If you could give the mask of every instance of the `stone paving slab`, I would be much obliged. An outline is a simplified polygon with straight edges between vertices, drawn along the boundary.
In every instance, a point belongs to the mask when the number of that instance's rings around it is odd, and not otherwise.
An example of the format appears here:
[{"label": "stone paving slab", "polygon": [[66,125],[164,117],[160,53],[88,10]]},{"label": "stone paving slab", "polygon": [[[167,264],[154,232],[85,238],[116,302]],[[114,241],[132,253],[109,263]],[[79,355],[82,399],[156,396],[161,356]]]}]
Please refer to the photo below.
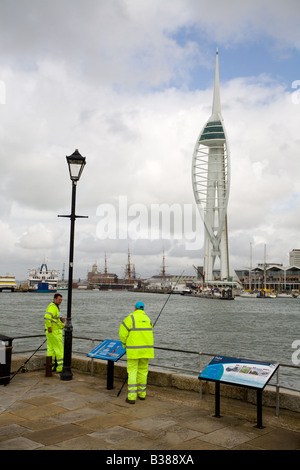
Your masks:
[{"label": "stone paving slab", "polygon": [[121,384],[117,383],[114,390],[106,390],[106,379],[94,377],[73,371],[73,379],[68,382],[61,381],[57,374],[48,379],[41,371],[17,375],[6,387],[2,386],[0,390],[0,450],[102,450],[115,452],[125,450],[152,451],[183,450],[187,451],[218,450],[300,450],[300,422],[298,413],[281,412],[280,418],[275,418],[273,409],[263,408],[263,430],[256,427],[256,406],[235,400],[222,399],[222,418],[214,418],[214,396],[205,396],[201,399],[196,392],[184,391],[163,387],[149,386],[146,401],[137,401],[135,405],[125,403],[126,391],[117,398],[117,393]]},{"label": "stone paving slab", "polygon": [[16,409],[11,413],[16,416],[17,416],[26,420],[34,420],[51,416],[58,415],[66,410],[65,409],[56,405],[51,404],[45,404],[48,402],[44,402],[43,406],[38,406],[30,405],[24,408]]},{"label": "stone paving slab", "polygon": [[125,440],[116,444],[111,445],[111,449],[117,450],[134,451],[138,450],[157,451],[167,451],[167,446],[160,441],[151,439],[142,435],[137,437],[133,440]]},{"label": "stone paving slab", "polygon": [[115,412],[111,412],[111,413],[99,415],[93,418],[83,420],[78,424],[89,429],[93,431],[97,431],[102,430],[118,425],[124,425],[128,424],[131,418],[125,416]]},{"label": "stone paving slab", "polygon": [[147,433],[147,435],[156,436],[158,432],[162,429],[164,429],[177,424],[176,420],[169,417],[155,415],[150,417],[140,419],[131,422],[126,426],[130,429],[134,429],[143,432]]},{"label": "stone paving slab", "polygon": [[290,431],[285,429],[284,430],[280,429],[273,429],[272,432],[264,434],[261,436],[257,437],[252,440],[252,444],[260,448],[271,450],[300,450],[300,439],[299,432]]},{"label": "stone paving slab", "polygon": [[142,433],[120,426],[114,426],[104,429],[106,430],[97,431],[90,433],[89,436],[102,440],[110,444],[117,444],[126,440],[134,440],[142,435]]},{"label": "stone paving slab", "polygon": [[234,428],[224,428],[214,431],[202,436],[200,440],[228,449],[230,449],[238,445],[243,444],[252,440],[255,435],[253,434],[243,432]]},{"label": "stone paving slab", "polygon": [[8,439],[7,441],[0,442],[0,450],[35,450],[39,448],[43,447],[43,445],[39,443],[33,441],[29,439],[23,437],[19,437],[19,438]]},{"label": "stone paving slab", "polygon": [[63,424],[78,423],[81,421],[96,417],[105,414],[104,412],[85,406],[78,409],[77,409],[71,411],[64,409],[64,412],[60,413],[54,413],[56,414],[52,416],[53,421]]},{"label": "stone paving slab", "polygon": [[37,431],[33,432],[24,436],[31,440],[37,443],[45,445],[49,445],[59,443],[85,434],[85,430],[79,426],[75,424],[64,424],[64,425]]},{"label": "stone paving slab", "polygon": [[45,450],[49,451],[52,450],[79,451],[77,450],[84,451],[104,451],[111,450],[109,444],[102,440],[92,437],[88,435],[82,435],[79,437],[71,438],[71,439],[52,445],[41,447],[37,450]]},{"label": "stone paving slab", "polygon": [[8,424],[10,425],[2,426],[0,428],[0,441],[5,440],[10,437],[11,438],[18,436],[18,437],[23,435],[24,434],[28,433],[28,429],[24,427],[17,424]]}]

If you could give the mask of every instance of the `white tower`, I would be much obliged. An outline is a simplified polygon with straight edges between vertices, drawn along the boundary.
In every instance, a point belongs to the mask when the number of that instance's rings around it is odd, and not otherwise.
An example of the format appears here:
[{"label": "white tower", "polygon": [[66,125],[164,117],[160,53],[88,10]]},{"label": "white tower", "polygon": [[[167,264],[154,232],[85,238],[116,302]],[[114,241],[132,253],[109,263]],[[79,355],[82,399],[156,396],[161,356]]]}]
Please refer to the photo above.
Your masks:
[{"label": "white tower", "polygon": [[216,55],[215,80],[212,113],[201,132],[194,149],[192,164],[192,181],[194,194],[197,205],[204,223],[204,274],[206,283],[213,280],[213,271],[216,258],[219,257],[220,261],[220,274],[221,280],[229,280],[230,273],[229,268],[228,238],[227,229],[227,209],[230,185],[230,155],[226,133],[221,112],[219,81],[218,49]]}]

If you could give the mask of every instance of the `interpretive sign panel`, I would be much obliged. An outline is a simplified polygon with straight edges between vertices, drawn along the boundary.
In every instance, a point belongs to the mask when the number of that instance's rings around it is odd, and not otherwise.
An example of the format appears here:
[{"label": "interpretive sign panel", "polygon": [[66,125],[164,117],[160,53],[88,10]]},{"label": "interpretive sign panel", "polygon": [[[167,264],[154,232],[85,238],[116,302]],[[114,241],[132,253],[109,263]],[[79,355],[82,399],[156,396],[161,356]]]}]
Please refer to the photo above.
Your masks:
[{"label": "interpretive sign panel", "polygon": [[221,356],[217,355],[211,361],[200,374],[198,378],[206,380],[218,381],[222,383],[226,383],[234,385],[238,385],[263,390],[263,389],[274,374],[279,365],[278,363],[273,363],[253,361],[231,357]]},{"label": "interpretive sign panel", "polygon": [[93,358],[107,360],[116,362],[118,360],[127,352],[123,347],[121,341],[117,341],[106,339],[90,352],[87,356]]}]

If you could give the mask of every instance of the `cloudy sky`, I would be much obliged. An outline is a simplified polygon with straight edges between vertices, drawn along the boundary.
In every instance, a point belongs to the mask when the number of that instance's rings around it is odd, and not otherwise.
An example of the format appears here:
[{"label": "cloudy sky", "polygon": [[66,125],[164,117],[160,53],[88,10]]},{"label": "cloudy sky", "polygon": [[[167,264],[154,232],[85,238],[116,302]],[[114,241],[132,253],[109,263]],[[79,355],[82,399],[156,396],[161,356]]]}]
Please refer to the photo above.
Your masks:
[{"label": "cloudy sky", "polygon": [[[89,216],[76,222],[75,259],[74,276],[84,279],[94,263],[103,271],[105,252],[109,270],[123,276],[129,248],[137,274],[142,277],[160,273],[164,250],[168,273],[194,273],[193,265],[202,265],[204,231],[194,212],[195,205],[191,182],[192,155],[198,135],[211,113],[216,47],[219,55],[222,113],[229,140],[231,159],[231,184],[228,212],[230,258],[232,266],[237,269],[249,266],[250,243],[252,246],[252,265],[263,262],[265,246],[268,261],[289,265],[288,251],[300,247],[300,29],[300,0],[242,2],[238,0],[72,0],[0,0],[0,151],[1,167],[0,190],[0,275],[8,273],[20,280],[26,279],[29,268],[37,267],[46,259],[49,268],[63,269],[68,264],[70,223],[68,218],[57,218],[58,214],[70,214],[71,186],[65,157],[78,149],[87,162],[77,189],[77,214]],[[155,208],[162,206],[181,208],[185,222],[181,234],[156,232]],[[194,229],[186,222],[191,209]]]}]

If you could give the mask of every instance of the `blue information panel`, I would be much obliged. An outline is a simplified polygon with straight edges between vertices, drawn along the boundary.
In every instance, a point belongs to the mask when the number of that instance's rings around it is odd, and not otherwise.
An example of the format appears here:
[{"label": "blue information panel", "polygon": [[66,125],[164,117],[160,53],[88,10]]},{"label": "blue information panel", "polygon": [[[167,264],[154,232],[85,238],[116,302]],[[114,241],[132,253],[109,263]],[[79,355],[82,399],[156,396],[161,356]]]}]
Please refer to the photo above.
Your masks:
[{"label": "blue information panel", "polygon": [[278,363],[271,363],[254,361],[222,356],[215,356],[212,360],[199,375],[198,378],[236,385],[251,387],[257,389],[263,389],[274,374],[279,365]]},{"label": "blue information panel", "polygon": [[117,341],[106,339],[101,343],[88,354],[87,357],[88,357],[107,360],[114,361],[114,362],[121,358],[126,352],[126,351],[123,347],[121,341]]}]

